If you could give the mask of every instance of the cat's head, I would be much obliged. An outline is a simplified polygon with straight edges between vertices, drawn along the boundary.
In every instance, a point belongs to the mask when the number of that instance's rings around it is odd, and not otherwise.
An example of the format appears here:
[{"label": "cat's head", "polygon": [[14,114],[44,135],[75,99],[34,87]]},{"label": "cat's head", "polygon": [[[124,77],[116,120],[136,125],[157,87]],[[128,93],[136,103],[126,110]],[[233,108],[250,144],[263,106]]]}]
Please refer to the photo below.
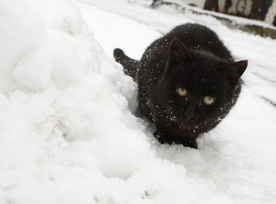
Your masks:
[{"label": "cat's head", "polygon": [[199,126],[204,124],[215,123],[226,115],[235,102],[240,91],[240,78],[246,69],[247,65],[247,61],[231,62],[220,59],[208,52],[200,51],[190,50],[179,40],[176,38],[171,41],[169,51],[169,55],[163,77],[158,86],[159,91],[163,101],[169,105],[171,110],[178,120],[189,126]]}]

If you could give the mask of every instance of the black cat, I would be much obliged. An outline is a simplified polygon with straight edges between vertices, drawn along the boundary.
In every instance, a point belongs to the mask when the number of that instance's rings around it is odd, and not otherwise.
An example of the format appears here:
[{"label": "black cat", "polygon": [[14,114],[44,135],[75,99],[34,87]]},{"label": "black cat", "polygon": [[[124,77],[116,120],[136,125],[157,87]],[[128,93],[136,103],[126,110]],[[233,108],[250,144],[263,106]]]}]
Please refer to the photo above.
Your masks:
[{"label": "black cat", "polygon": [[224,45],[213,31],[202,25],[189,23],[177,27],[163,37],[155,41],[147,48],[140,61],[134,60],[125,55],[121,49],[115,49],[114,54],[115,60],[123,65],[125,73],[131,76],[138,84],[138,95],[139,109],[142,115],[146,117],[156,125],[157,130],[154,136],[162,143],[170,143],[182,144],[189,147],[197,148],[196,139],[199,135],[212,129],[226,116],[235,103],[241,91],[241,82],[240,78],[246,69],[247,65],[247,60],[235,62],[230,52]]}]

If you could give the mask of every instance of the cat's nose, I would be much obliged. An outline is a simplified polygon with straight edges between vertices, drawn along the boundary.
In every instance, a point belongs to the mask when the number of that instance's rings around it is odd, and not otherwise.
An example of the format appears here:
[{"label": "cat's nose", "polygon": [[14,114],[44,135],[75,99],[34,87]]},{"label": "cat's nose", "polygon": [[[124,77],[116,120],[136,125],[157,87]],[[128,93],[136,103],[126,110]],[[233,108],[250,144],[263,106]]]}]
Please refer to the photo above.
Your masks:
[{"label": "cat's nose", "polygon": [[187,120],[191,120],[191,119],[195,118],[195,108],[191,106],[189,106],[184,113],[184,117],[185,116]]}]

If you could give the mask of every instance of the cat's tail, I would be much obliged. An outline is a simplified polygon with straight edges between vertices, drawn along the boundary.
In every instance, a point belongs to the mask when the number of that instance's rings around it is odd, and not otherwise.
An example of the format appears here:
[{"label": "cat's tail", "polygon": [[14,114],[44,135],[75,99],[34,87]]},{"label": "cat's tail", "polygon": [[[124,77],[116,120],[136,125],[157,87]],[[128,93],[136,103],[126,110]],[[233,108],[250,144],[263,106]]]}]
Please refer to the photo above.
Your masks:
[{"label": "cat's tail", "polygon": [[129,75],[130,76],[136,81],[137,75],[139,68],[139,61],[130,58],[126,55],[125,55],[124,51],[118,48],[116,48],[115,50],[114,48],[113,55],[114,57],[116,62],[120,63],[123,66],[125,74]]}]

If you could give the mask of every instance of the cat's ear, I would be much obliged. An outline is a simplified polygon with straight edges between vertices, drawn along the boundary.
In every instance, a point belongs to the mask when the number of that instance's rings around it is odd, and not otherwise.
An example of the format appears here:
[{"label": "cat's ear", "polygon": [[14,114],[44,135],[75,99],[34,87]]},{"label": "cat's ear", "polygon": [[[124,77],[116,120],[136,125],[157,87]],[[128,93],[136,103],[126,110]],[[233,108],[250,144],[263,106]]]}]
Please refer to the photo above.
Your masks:
[{"label": "cat's ear", "polygon": [[229,76],[234,86],[238,83],[238,81],[247,68],[248,62],[247,60],[243,60],[241,61],[236,62],[229,64],[228,64],[222,67],[222,71]]},{"label": "cat's ear", "polygon": [[190,61],[192,60],[192,56],[190,51],[176,36],[171,42],[169,46],[169,57],[167,61],[166,72],[172,67],[184,61]]}]

